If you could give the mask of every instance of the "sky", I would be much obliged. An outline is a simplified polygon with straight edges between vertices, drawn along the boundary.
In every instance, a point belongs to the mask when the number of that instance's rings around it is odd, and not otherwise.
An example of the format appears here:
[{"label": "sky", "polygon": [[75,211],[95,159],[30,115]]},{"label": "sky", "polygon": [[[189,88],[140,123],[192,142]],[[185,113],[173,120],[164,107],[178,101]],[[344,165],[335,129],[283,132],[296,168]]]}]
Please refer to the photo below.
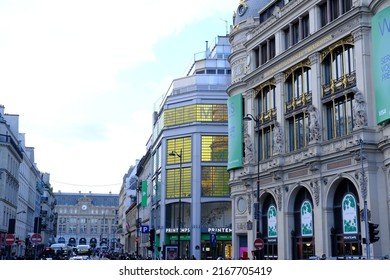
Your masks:
[{"label": "sky", "polygon": [[54,192],[66,192],[119,193],[124,176],[132,165],[145,154],[147,142],[152,132],[152,114],[161,97],[165,95],[173,79],[183,77],[195,54],[205,50],[205,41],[212,43],[218,35],[225,35],[230,29],[234,12],[240,0],[173,0],[169,1],[153,0],[146,1],[118,0],[0,0],[0,104],[4,106],[6,114],[19,115],[19,132],[24,133],[26,146],[34,147],[36,164],[39,170],[50,174],[50,182]]}]

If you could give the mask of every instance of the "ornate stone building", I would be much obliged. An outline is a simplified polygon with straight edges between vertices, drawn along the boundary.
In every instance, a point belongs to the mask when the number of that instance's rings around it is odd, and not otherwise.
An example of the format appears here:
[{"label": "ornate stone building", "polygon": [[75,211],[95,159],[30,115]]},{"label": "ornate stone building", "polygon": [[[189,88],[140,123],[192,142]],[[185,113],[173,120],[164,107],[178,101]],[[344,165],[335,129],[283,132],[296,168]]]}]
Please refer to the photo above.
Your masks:
[{"label": "ornate stone building", "polygon": [[87,244],[93,247],[106,247],[112,250],[122,250],[119,240],[122,232],[118,229],[118,217],[119,195],[110,193],[109,194],[77,193],[65,193],[59,192],[55,194],[57,202],[55,210],[57,214],[56,243],[64,243],[76,246],[80,244]]},{"label": "ornate stone building", "polygon": [[[229,99],[229,167],[233,218],[233,256],[266,259],[306,259],[324,255],[335,258],[348,257],[360,258],[365,257],[378,258],[390,253],[389,220],[389,128],[387,120],[378,121],[375,97],[372,28],[373,17],[381,11],[389,11],[390,1],[328,0],[257,1],[249,0],[239,2],[230,36],[231,48],[230,62],[232,71],[232,83],[228,89]],[[369,223],[379,224],[379,241],[367,246],[364,242]],[[255,243],[256,238],[262,239],[264,245],[261,250],[256,250]],[[380,30],[383,36],[390,34],[385,23]],[[390,23],[388,12],[380,17]]]}]

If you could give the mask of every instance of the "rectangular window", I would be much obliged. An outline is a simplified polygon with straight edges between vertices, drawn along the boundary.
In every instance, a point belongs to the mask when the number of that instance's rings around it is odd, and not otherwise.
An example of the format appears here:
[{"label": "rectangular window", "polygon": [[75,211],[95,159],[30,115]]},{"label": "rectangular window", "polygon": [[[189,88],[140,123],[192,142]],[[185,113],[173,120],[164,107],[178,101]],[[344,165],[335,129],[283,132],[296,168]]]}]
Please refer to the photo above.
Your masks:
[{"label": "rectangular window", "polygon": [[330,20],[332,21],[336,19],[340,14],[338,2],[340,0],[330,0],[330,12],[331,18]]},{"label": "rectangular window", "polygon": [[289,148],[288,146],[289,151],[295,151],[303,148],[306,147],[309,141],[309,136],[308,117],[305,113],[301,113],[291,117],[287,120],[288,124],[288,140]]},{"label": "rectangular window", "polygon": [[333,53],[332,72],[333,79],[335,79],[336,80],[341,78],[343,74],[343,54],[341,48],[337,48]]},{"label": "rectangular window", "polygon": [[80,225],[80,234],[86,234],[87,232],[87,225]]},{"label": "rectangular window", "polygon": [[275,86],[270,84],[265,84],[260,88],[258,93],[257,94],[255,99],[256,103],[256,106],[257,114],[260,115],[268,114],[269,113],[271,109],[275,109],[276,100],[275,99]]},{"label": "rectangular window", "polygon": [[[191,150],[192,141],[191,137],[184,137],[182,138],[176,138],[167,140],[167,164],[178,164],[180,163],[180,159],[182,156],[182,163],[186,163],[191,162],[192,158]],[[175,152],[173,156],[169,154]]]},{"label": "rectangular window", "polygon": [[330,55],[326,58],[325,58],[321,66],[322,68],[322,81],[323,85],[330,85],[331,81],[331,68]]},{"label": "rectangular window", "polygon": [[305,68],[303,74],[303,94],[307,94],[307,93],[311,92],[311,87],[310,83],[311,79],[311,69],[309,68]]},{"label": "rectangular window", "polygon": [[294,90],[293,88],[294,93],[294,97],[296,98],[300,98],[302,95],[302,69],[297,69],[294,73]]},{"label": "rectangular window", "polygon": [[293,93],[292,76],[294,75],[290,75],[287,79],[285,84],[286,90],[286,94],[287,102],[292,102],[293,100]]},{"label": "rectangular window", "polygon": [[261,46],[261,64],[265,64],[263,63],[267,62],[267,44],[265,43],[264,42]]},{"label": "rectangular window", "polygon": [[296,22],[292,24],[292,45],[294,45],[299,42],[299,22]]},{"label": "rectangular window", "polygon": [[276,48],[275,37],[272,37],[269,41],[269,50],[270,56],[269,58],[271,59],[275,57],[276,55]]},{"label": "rectangular window", "polygon": [[66,230],[66,225],[64,224],[60,224],[59,227],[59,234],[61,235],[62,234],[66,234],[67,233]]},{"label": "rectangular window", "polygon": [[350,74],[354,72],[355,71],[354,60],[354,49],[352,46],[346,45],[348,46],[345,46],[344,56],[345,64],[346,74]]},{"label": "rectangular window", "polygon": [[350,10],[351,10],[352,6],[352,0],[344,0],[342,1],[343,9],[343,14]]},{"label": "rectangular window", "polygon": [[202,183],[202,196],[207,197],[230,197],[229,178],[229,173],[226,166],[203,166],[201,171]]},{"label": "rectangular window", "polygon": [[73,225],[69,226],[69,234],[77,234],[77,226],[76,225]]},{"label": "rectangular window", "polygon": [[321,27],[323,27],[328,23],[327,12],[327,4],[326,2],[324,3],[319,6],[320,12],[320,19]]},{"label": "rectangular window", "polygon": [[98,231],[97,226],[93,225],[91,227],[91,234],[98,234]]},{"label": "rectangular window", "polygon": [[167,169],[166,190],[166,199],[175,198],[184,197],[191,197],[191,167],[184,167],[182,168]]},{"label": "rectangular window", "polygon": [[252,51],[254,52],[255,62],[255,66],[257,69],[260,65],[260,49],[261,48],[257,47]]},{"label": "rectangular window", "polygon": [[101,229],[101,233],[104,234],[108,234],[109,232],[109,227],[107,226],[102,226]]},{"label": "rectangular window", "polygon": [[290,47],[290,30],[288,26],[287,28],[286,28],[283,30],[284,34],[284,46],[286,50]]},{"label": "rectangular window", "polygon": [[202,161],[207,162],[227,162],[228,148],[228,136],[202,136]]},{"label": "rectangular window", "polygon": [[260,143],[259,150],[260,160],[264,160],[269,158],[272,156],[272,152],[271,129],[270,127],[266,127],[266,128],[261,129],[260,133]]},{"label": "rectangular window", "polygon": [[162,149],[161,144],[157,149],[157,170],[159,170],[162,166]]},{"label": "rectangular window", "polygon": [[303,17],[301,22],[302,26],[301,25],[302,35],[302,39],[303,39],[309,36],[310,32],[309,17],[309,15],[307,15]]},{"label": "rectangular window", "polygon": [[325,106],[325,125],[326,137],[328,141],[335,138],[341,137],[348,134],[352,132],[353,128],[353,117],[352,112],[353,104],[353,100],[352,96],[346,95],[329,102]]}]

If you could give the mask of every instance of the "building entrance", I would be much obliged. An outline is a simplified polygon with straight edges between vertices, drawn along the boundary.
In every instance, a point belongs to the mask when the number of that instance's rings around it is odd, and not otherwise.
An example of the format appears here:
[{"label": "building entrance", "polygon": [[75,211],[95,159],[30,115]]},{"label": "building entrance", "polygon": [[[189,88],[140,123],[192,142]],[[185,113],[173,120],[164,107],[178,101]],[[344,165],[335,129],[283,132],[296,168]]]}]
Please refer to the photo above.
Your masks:
[{"label": "building entrance", "polygon": [[210,242],[208,241],[203,240],[201,246],[201,259],[204,260],[214,260],[218,258],[219,257],[221,257],[225,259],[231,259],[232,257],[232,242],[230,241],[218,241],[216,242],[216,246],[211,246]]}]

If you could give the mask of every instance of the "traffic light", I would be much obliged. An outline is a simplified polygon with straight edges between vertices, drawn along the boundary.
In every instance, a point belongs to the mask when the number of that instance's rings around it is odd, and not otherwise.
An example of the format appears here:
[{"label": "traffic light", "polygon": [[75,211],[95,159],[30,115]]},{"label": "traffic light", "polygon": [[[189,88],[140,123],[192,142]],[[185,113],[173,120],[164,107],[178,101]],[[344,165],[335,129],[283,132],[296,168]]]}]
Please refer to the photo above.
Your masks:
[{"label": "traffic light", "polygon": [[375,224],[370,222],[368,223],[369,229],[369,237],[370,243],[374,243],[378,241],[381,238],[377,235],[379,234],[379,230],[377,229],[379,226],[379,224]]},{"label": "traffic light", "polygon": [[153,246],[155,239],[155,229],[151,228],[153,229],[150,229],[149,234],[149,241],[151,246]]},{"label": "traffic light", "polygon": [[149,246],[146,248],[149,250],[153,252],[154,252],[154,248],[155,236],[155,229],[151,228],[153,229],[150,229],[149,234]]}]

